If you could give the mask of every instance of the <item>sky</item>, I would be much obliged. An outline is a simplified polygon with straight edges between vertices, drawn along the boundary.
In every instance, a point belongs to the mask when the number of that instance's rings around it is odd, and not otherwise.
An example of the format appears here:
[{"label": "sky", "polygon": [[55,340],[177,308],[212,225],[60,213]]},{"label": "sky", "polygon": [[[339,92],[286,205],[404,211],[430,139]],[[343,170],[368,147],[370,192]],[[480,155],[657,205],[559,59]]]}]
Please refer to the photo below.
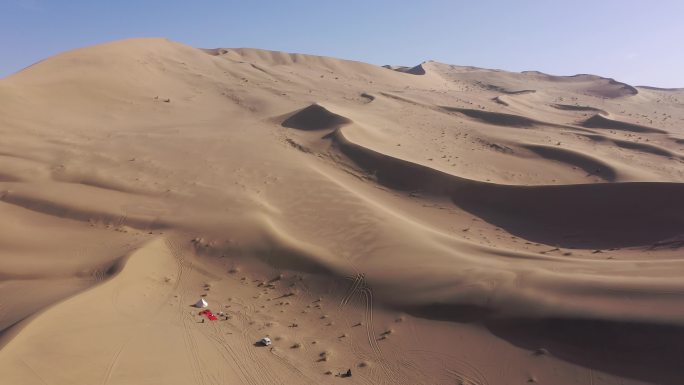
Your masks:
[{"label": "sky", "polygon": [[551,0],[411,0],[301,0],[239,0],[0,0],[0,77],[5,77],[37,61],[67,50],[132,37],[162,37],[201,48],[250,47],[329,56],[378,64],[415,65],[426,60],[513,71],[536,70],[556,75],[588,73],[609,77],[631,84],[671,88],[684,86],[684,0],[575,0],[571,1]]}]

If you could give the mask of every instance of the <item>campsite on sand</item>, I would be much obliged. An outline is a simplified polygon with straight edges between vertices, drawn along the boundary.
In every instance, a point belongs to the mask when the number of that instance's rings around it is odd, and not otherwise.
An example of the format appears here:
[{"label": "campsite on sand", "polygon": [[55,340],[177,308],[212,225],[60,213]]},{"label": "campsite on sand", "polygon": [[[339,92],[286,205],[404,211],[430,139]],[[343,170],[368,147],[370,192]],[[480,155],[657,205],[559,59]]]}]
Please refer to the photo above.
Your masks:
[{"label": "campsite on sand", "polygon": [[61,53],[0,80],[0,279],[0,383],[13,385],[220,384],[631,384],[682,384],[684,321],[684,90],[637,87],[594,75],[554,76],[536,72],[510,72],[427,62],[411,67],[385,67],[333,58],[251,49],[201,49],[157,38],[125,40]]}]

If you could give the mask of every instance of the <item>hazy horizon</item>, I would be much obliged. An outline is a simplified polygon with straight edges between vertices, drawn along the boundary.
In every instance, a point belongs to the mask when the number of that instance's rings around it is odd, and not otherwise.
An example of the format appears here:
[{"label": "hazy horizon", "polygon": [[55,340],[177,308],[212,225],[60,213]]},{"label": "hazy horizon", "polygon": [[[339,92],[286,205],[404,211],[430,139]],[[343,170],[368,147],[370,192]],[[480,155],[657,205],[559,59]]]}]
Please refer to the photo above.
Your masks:
[{"label": "hazy horizon", "polygon": [[0,77],[5,77],[52,55],[69,50],[116,40],[137,37],[162,37],[201,48],[225,47],[230,48],[245,47],[328,56],[371,63],[412,66],[428,60],[458,65],[516,71],[539,71],[555,75],[595,74],[631,84],[669,88],[684,87],[684,52],[676,49],[679,37],[684,36],[684,26],[676,20],[684,11],[684,4],[672,0],[653,4],[644,1],[604,1],[597,5],[584,0],[571,4],[548,4],[533,0],[502,4],[490,1],[478,2],[428,1],[417,7],[400,7],[388,1],[363,2],[352,1],[341,4],[321,4],[311,1],[302,1],[292,4],[261,2],[206,2],[204,6],[184,4],[178,1],[150,1],[140,4],[130,1],[100,4],[79,0],[64,4],[47,0],[11,0],[0,5],[0,29],[5,36],[12,36],[2,43],[3,59],[0,63]]}]

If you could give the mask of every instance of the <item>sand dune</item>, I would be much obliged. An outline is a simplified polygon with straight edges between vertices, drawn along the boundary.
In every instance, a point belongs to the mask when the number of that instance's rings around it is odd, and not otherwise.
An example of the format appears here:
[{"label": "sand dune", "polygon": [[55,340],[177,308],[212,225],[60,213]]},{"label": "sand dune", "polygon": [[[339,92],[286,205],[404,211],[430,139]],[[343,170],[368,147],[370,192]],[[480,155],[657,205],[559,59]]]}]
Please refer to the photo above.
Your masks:
[{"label": "sand dune", "polygon": [[472,67],[464,67],[434,62],[428,62],[430,69],[444,78],[458,82],[466,80],[474,86],[490,91],[510,91],[514,94],[524,94],[533,91],[552,89],[556,92],[568,91],[575,95],[581,95],[585,97],[607,98],[614,99],[628,98],[639,94],[639,90],[627,84],[608,78],[593,75],[581,74],[569,76],[555,76],[536,71],[526,71],[518,73]]},{"label": "sand dune", "polygon": [[[388,187],[397,189],[447,195],[459,206],[490,222],[526,239],[547,244],[575,248],[604,248],[649,245],[662,238],[669,238],[684,232],[684,206],[679,204],[677,196],[684,191],[684,184],[634,183],[621,184],[523,187],[485,184],[456,177],[416,164],[381,154],[353,143],[345,138],[342,130],[337,130],[334,137],[342,152]],[[608,166],[590,158],[561,149],[538,146],[526,146],[530,149],[552,159],[560,159],[587,169],[587,172],[601,174],[607,180],[615,179],[615,171]]]},{"label": "sand dune", "polygon": [[625,140],[611,139],[601,135],[591,134],[587,134],[586,137],[598,142],[606,142],[611,143],[619,147],[660,156],[671,158],[681,158],[681,156],[673,152],[658,146],[642,142],[636,142]]},{"label": "sand dune", "polygon": [[[0,366],[3,381],[14,384],[273,384],[363,383],[368,384],[501,384],[506,383],[607,384],[681,383],[680,354],[684,319],[681,246],[684,229],[681,105],[677,92],[633,87],[598,75],[555,76],[534,72],[516,73],[426,61],[415,67],[386,67],[326,57],[242,48],[198,49],[162,39],[132,39],[67,52],[45,60],[0,81],[0,213],[6,222],[0,235]],[[201,297],[209,303],[215,322],[191,306]],[[264,348],[256,342],[267,335],[274,345]],[[340,378],[350,368],[354,376]]]},{"label": "sand dune", "polygon": [[616,120],[597,114],[588,119],[582,123],[583,126],[591,128],[614,129],[642,133],[666,133],[666,131],[650,127]]},{"label": "sand dune", "polygon": [[598,76],[586,74],[581,74],[570,76],[556,76],[541,74],[540,76],[550,81],[575,83],[586,84],[582,90],[584,93],[595,96],[610,98],[617,98],[634,95],[638,94],[638,90],[634,87],[610,78],[605,78]]},{"label": "sand dune", "polygon": [[505,88],[498,86],[490,84],[482,84],[483,87],[489,90],[509,95],[520,95],[534,93],[537,91],[535,90],[528,89],[522,90],[509,90]]},{"label": "sand dune", "polygon": [[[631,184],[596,186],[559,186],[555,188],[498,186],[479,183],[443,173],[433,169],[379,153],[352,142],[345,137],[343,129],[336,129],[332,136],[340,151],[383,184],[395,189],[447,195],[458,205],[513,233],[537,242],[575,248],[601,248],[650,245],[661,237],[668,238],[684,231],[684,223],[679,220],[684,213],[684,206],[680,207],[675,197],[684,189],[684,184]],[[604,163],[591,157],[560,148],[528,145],[524,147],[546,158],[567,162],[609,181],[615,180],[615,170]],[[643,202],[642,197],[653,198],[654,202]],[[670,209],[673,222],[665,219]],[[305,124],[296,128],[308,130],[309,126]],[[327,112],[327,116],[340,116]]]},{"label": "sand dune", "polygon": [[608,114],[605,111],[598,108],[593,107],[589,106],[569,105],[565,104],[554,104],[553,107],[563,110],[578,111],[590,111],[597,112],[601,114]]},{"label": "sand dune", "polygon": [[448,107],[441,107],[445,110],[451,112],[457,112],[485,123],[504,126],[521,127],[530,127],[544,124],[544,123],[522,116],[511,114],[492,112],[479,110]]},{"label": "sand dune", "polygon": [[422,64],[420,64],[412,67],[398,66],[393,66],[389,65],[383,67],[385,68],[404,73],[415,75],[425,75],[426,71]]},{"label": "sand dune", "polygon": [[344,124],[352,122],[349,119],[332,113],[316,103],[311,105],[293,114],[283,121],[282,125],[285,127],[296,128],[304,130],[312,130],[331,129]]},{"label": "sand dune", "polygon": [[605,180],[611,182],[616,180],[616,170],[604,162],[594,158],[586,154],[579,153],[574,151],[552,146],[528,145],[523,146],[545,158],[569,164],[577,167],[592,175],[596,175]]},{"label": "sand dune", "polygon": [[497,96],[492,99],[492,100],[499,104],[506,106],[509,106],[509,104],[504,98],[500,96]]},{"label": "sand dune", "polygon": [[636,86],[636,88],[640,88],[644,89],[657,91],[674,92],[680,92],[684,91],[684,88],[663,88],[648,86]]}]

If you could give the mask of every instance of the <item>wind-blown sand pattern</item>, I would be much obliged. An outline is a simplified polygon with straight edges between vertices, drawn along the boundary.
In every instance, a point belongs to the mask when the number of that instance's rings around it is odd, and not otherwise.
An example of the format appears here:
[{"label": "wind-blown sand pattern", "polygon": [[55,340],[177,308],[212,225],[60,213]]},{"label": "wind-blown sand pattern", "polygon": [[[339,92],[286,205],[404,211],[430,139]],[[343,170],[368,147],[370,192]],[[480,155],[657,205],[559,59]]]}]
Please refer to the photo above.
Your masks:
[{"label": "wind-blown sand pattern", "polygon": [[[162,39],[134,39],[71,51],[45,60],[0,81],[0,210],[4,222],[0,238],[0,382],[10,384],[365,384],[681,384],[684,337],[684,116],[684,91],[637,87],[592,75],[561,77],[532,72],[516,73],[426,62],[414,67],[383,67],[331,58],[249,49],[198,49]],[[206,320],[193,305],[203,295],[214,314],[225,313],[218,321]],[[270,348],[255,343],[266,335],[274,342]],[[337,377],[351,368],[353,377]]]}]

